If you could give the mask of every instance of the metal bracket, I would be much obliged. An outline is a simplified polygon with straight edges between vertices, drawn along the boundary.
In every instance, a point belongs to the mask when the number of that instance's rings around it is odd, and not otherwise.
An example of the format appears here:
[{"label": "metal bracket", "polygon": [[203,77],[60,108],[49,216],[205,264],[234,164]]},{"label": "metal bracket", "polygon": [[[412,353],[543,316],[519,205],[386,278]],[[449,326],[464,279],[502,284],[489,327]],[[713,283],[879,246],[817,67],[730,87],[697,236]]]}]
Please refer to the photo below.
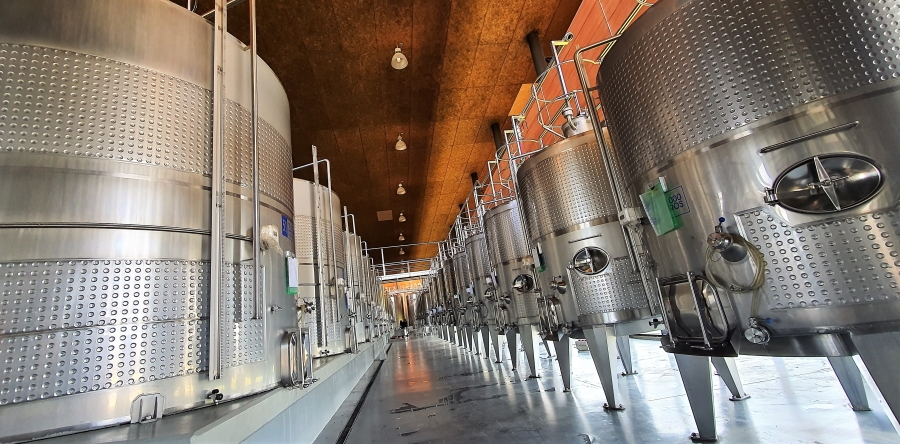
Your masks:
[{"label": "metal bracket", "polygon": [[632,207],[628,208],[624,208],[618,215],[620,223],[624,226],[632,226],[641,224],[641,220],[644,216],[644,213],[642,209],[637,207]]},{"label": "metal bracket", "polygon": [[778,199],[773,188],[766,187],[764,190],[765,194],[763,198],[764,202],[772,207],[778,203]]},{"label": "metal bracket", "polygon": [[130,413],[130,423],[146,423],[153,422],[162,417],[164,411],[165,397],[161,394],[142,394],[135,398],[132,403]]}]

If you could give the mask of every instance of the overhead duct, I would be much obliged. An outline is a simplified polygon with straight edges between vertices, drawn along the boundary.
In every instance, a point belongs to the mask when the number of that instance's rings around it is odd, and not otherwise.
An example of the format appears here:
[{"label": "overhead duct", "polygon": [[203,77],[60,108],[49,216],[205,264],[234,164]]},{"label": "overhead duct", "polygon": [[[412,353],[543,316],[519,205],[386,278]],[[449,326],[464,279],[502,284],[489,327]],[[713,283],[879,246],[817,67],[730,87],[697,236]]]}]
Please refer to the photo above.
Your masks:
[{"label": "overhead duct", "polygon": [[506,143],[504,136],[499,123],[495,122],[490,125],[490,126],[496,149],[499,154],[500,151]]},{"label": "overhead duct", "polygon": [[547,70],[548,66],[541,44],[539,33],[535,30],[526,35],[526,42],[528,43],[535,69],[536,75],[540,75]]}]

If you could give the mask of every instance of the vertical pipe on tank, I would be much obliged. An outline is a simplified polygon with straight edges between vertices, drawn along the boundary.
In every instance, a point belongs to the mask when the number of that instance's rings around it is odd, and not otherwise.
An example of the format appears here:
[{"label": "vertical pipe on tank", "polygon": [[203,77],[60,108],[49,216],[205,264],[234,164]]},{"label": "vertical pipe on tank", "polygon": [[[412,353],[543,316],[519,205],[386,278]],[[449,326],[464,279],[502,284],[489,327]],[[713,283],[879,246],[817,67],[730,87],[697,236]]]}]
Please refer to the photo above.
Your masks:
[{"label": "vertical pipe on tank", "polygon": [[213,124],[212,164],[210,268],[210,284],[209,295],[210,319],[209,342],[209,380],[215,380],[221,378],[220,334],[219,321],[220,311],[219,296],[223,288],[224,242],[224,163],[225,157],[224,148],[224,100],[225,86],[224,82],[225,50],[225,35],[227,31],[227,11],[225,7],[225,0],[216,0],[214,27]]},{"label": "vertical pipe on tank", "polygon": [[324,272],[324,261],[322,253],[321,237],[322,231],[321,202],[320,182],[319,173],[317,152],[317,148],[314,144],[311,149],[312,153],[312,160],[314,183],[313,191],[314,195],[314,218],[315,256],[317,278],[318,304],[316,308],[320,326],[323,332],[320,341],[320,347],[327,347],[328,343],[328,338],[327,321],[324,308],[327,296],[325,291]]},{"label": "vertical pipe on tank", "polygon": [[[326,166],[326,173],[328,184],[328,218],[329,226],[328,230],[329,234],[331,255],[332,259],[331,261],[332,277],[336,295],[338,292],[338,272],[336,250],[336,241],[334,231],[334,209],[333,200],[332,179],[330,162],[327,158],[319,162],[324,162]],[[318,169],[317,163],[314,168]]]},{"label": "vertical pipe on tank", "polygon": [[[583,52],[605,45],[604,53],[622,35],[619,34],[579,49],[574,53],[574,60],[576,69],[582,89],[585,93],[589,115],[595,126],[594,134],[606,169],[617,211],[622,214],[624,207],[626,192],[617,180],[613,155],[602,134],[598,109],[602,110],[602,104],[598,102],[596,106],[592,102],[589,83],[584,65]],[[631,261],[633,270],[639,273],[651,308],[657,305],[663,306],[661,299],[655,304],[653,299],[659,292],[658,282],[655,286],[655,279],[647,274],[639,262],[641,257],[649,257],[649,252],[639,233],[632,237],[629,228],[622,224],[627,251]],[[668,325],[667,318],[663,316],[664,321],[666,321],[666,330],[671,334],[671,330]],[[636,16],[636,11],[631,14]]]},{"label": "vertical pipe on tank", "polygon": [[259,119],[257,42],[256,17],[256,0],[249,0],[250,27],[251,89],[252,100],[251,107],[252,168],[253,220],[252,246],[253,250],[253,292],[255,311],[254,319],[261,319],[264,309],[260,306],[262,297],[260,293],[261,287],[260,279],[261,275],[260,270],[261,266],[260,255],[261,247],[260,238],[261,234],[260,195],[258,130]]},{"label": "vertical pipe on tank", "polygon": [[537,77],[547,70],[548,66],[541,45],[540,37],[538,31],[534,30],[526,35],[526,41],[529,47]]}]

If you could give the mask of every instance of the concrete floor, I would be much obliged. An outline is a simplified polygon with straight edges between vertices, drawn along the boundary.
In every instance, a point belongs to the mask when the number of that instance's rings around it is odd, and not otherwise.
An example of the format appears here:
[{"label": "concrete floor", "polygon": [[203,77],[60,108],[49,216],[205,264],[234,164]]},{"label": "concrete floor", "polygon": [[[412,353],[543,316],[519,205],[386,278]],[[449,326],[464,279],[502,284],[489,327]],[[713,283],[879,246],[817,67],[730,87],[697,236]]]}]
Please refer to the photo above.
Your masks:
[{"label": "concrete floor", "polygon": [[[520,371],[512,372],[508,358],[500,365],[433,336],[396,340],[351,430],[347,443],[513,442],[556,443],[689,443],[688,435],[696,429],[673,357],[663,352],[655,341],[632,340],[635,365],[638,375],[618,378],[627,410],[620,412],[604,412],[602,393],[589,353],[573,351],[573,392],[564,394],[556,360],[549,359],[540,345],[539,379],[527,380],[524,352],[519,351]],[[900,443],[899,437],[878,401],[870,392],[871,412],[853,412],[825,358],[780,358],[742,357],[736,359],[749,399],[742,402],[729,402],[727,389],[716,379],[715,386],[719,443]],[[501,349],[507,354],[504,340]]]}]

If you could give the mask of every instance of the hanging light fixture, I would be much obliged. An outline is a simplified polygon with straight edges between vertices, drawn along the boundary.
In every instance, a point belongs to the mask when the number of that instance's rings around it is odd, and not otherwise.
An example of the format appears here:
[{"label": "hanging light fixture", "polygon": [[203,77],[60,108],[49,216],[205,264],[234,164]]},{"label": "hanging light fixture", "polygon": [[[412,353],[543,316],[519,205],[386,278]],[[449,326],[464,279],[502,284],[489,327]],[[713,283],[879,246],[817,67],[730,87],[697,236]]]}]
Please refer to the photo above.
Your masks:
[{"label": "hanging light fixture", "polygon": [[400,255],[405,255],[405,252],[402,247],[399,252]]},{"label": "hanging light fixture", "polygon": [[401,211],[398,218],[398,222],[404,222],[407,220],[403,212]]},{"label": "hanging light fixture", "polygon": [[406,194],[406,191],[401,182],[398,186],[397,191],[396,191],[398,195],[402,195]]},{"label": "hanging light fixture", "polygon": [[402,137],[402,133],[401,132],[398,136],[397,142],[395,144],[395,150],[400,151],[406,150],[407,148],[407,144],[403,141]]},{"label": "hanging light fixture", "polygon": [[406,239],[404,235],[401,232],[398,239],[400,241],[404,241]]},{"label": "hanging light fixture", "polygon": [[395,49],[395,52],[392,58],[391,64],[394,69],[401,70],[408,66],[408,61],[406,57],[402,52],[402,43],[399,43]]}]

